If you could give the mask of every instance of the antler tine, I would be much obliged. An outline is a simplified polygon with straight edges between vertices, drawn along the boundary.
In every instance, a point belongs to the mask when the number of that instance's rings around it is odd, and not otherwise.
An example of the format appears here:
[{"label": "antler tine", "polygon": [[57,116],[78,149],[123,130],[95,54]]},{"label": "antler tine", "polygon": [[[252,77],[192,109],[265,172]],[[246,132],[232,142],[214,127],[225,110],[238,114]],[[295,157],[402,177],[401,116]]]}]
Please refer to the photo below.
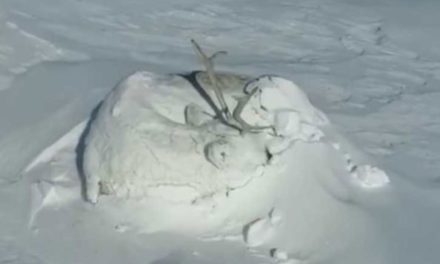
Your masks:
[{"label": "antler tine", "polygon": [[271,126],[254,126],[247,123],[241,116],[245,106],[246,106],[251,98],[258,92],[259,88],[255,87],[250,93],[242,97],[236,98],[237,102],[237,105],[233,112],[233,119],[239,123],[241,130],[240,128],[241,133],[252,132],[258,131],[266,129],[273,129],[273,127]]},{"label": "antler tine", "polygon": [[225,51],[219,51],[208,57],[203,51],[196,41],[193,39],[191,39],[191,43],[192,43],[196,51],[199,55],[208,75],[208,77],[213,87],[216,97],[220,104],[221,112],[225,114],[225,118],[226,120],[230,119],[231,115],[229,111],[229,109],[224,98],[224,96],[220,86],[219,87],[217,79],[215,75],[213,60],[219,55],[222,54],[227,54],[227,52]]}]

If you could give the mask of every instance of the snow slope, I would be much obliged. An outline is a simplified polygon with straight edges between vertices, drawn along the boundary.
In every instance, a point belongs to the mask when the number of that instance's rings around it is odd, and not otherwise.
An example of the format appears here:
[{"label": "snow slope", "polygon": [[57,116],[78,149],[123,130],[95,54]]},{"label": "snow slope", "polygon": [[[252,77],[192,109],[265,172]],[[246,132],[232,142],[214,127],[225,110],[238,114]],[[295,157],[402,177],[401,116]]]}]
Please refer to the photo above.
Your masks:
[{"label": "snow slope", "polygon": [[[229,55],[218,60],[220,69],[254,75],[274,73],[295,81],[304,89],[315,105],[326,113],[334,125],[360,149],[370,155],[391,178],[392,190],[386,194],[343,193],[339,185],[323,188],[330,193],[314,200],[322,207],[296,205],[298,218],[317,214],[315,222],[303,221],[296,225],[297,245],[289,246],[311,248],[304,253],[290,252],[315,263],[437,263],[440,257],[436,248],[440,241],[437,225],[440,219],[439,174],[440,163],[439,110],[440,58],[436,49],[439,38],[433,33],[440,23],[435,11],[440,5],[434,1],[352,1],[234,1],[226,0],[202,3],[195,1],[163,1],[150,3],[143,1],[43,1],[5,0],[0,3],[0,223],[0,263],[261,263],[281,261],[271,257],[266,250],[248,251],[243,241],[203,241],[171,234],[140,234],[123,226],[110,226],[97,216],[95,209],[76,200],[68,210],[55,206],[37,228],[30,226],[29,181],[48,172],[43,171],[23,177],[22,172],[37,155],[86,118],[104,95],[126,76],[139,69],[162,73],[187,72],[199,67],[188,42],[190,38],[198,39],[208,50],[228,50]],[[74,147],[65,142],[57,151],[64,168],[75,164]],[[321,215],[338,215],[339,210],[345,212],[331,221]],[[307,198],[293,196],[301,190],[290,189],[289,193],[299,201]],[[313,229],[318,240],[301,231]],[[421,18],[410,23],[407,18],[414,14]]]}]

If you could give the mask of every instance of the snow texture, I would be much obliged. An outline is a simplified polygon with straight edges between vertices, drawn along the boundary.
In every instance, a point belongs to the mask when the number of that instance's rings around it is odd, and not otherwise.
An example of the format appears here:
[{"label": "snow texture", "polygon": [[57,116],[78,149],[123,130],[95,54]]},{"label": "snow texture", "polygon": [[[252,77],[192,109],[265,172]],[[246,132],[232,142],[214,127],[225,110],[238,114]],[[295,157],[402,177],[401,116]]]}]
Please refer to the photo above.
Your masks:
[{"label": "snow texture", "polygon": [[[344,0],[276,1],[212,1],[178,0],[152,1],[77,0],[53,1],[2,0],[0,4],[0,263],[26,264],[131,263],[172,264],[272,263],[383,264],[438,263],[440,258],[439,208],[440,132],[440,101],[439,2],[431,0],[349,1]],[[171,138],[181,139],[196,131],[210,131],[199,145],[213,144],[209,151],[187,157],[217,173],[221,180],[199,171],[190,175],[180,163],[181,172],[152,180],[154,184],[131,187],[127,184],[117,191],[123,196],[112,195],[112,185],[102,184],[98,203],[92,205],[85,201],[84,174],[84,155],[85,141],[103,134],[96,123],[114,125],[114,137],[127,135],[120,122],[129,110],[141,115],[147,113],[162,122],[145,125],[159,140],[150,143],[157,148],[174,146]],[[233,107],[244,92],[235,88],[252,82],[261,86],[244,110],[242,117],[252,124],[274,125],[269,137],[238,137],[237,132],[214,121],[212,109],[194,90],[195,80],[212,95],[209,81],[200,68],[188,41],[195,38],[206,51],[228,50],[228,55],[215,60],[216,71],[226,91],[228,106]],[[141,95],[113,113],[99,113],[104,119],[96,118],[97,107],[104,98],[106,104],[114,90],[145,86],[154,93],[154,101]],[[233,178],[225,171],[245,165],[235,159],[223,159],[222,152],[237,156],[236,144],[258,150],[249,154],[256,159],[243,168],[248,174]],[[265,155],[262,176],[255,177],[250,168],[260,163],[262,148],[272,154],[269,163]],[[184,129],[185,134],[152,131],[151,124]],[[158,171],[177,171],[175,165],[183,161],[182,155],[177,155],[178,162],[162,163],[171,167],[152,166]],[[123,85],[135,71],[140,85]],[[157,187],[165,179],[177,182],[180,187]],[[192,190],[184,187],[201,175],[206,175]],[[250,247],[244,240],[251,224],[249,239],[260,246]],[[170,89],[169,97],[164,89],[157,93],[156,84]],[[155,149],[166,162],[169,153]],[[175,98],[173,103],[161,104],[160,99]],[[229,187],[243,184],[244,188],[226,191]],[[145,112],[141,108],[145,105],[158,107]],[[131,161],[134,155],[120,145]],[[135,144],[128,138],[120,138],[120,142]],[[292,103],[296,110],[282,108]],[[143,74],[151,77],[149,82],[142,79]],[[141,159],[136,166],[148,166]],[[109,174],[119,181],[121,174]],[[263,101],[268,111],[260,110]],[[145,175],[135,180],[143,183]],[[136,192],[125,195],[130,188]],[[216,185],[208,185],[214,178]]]}]

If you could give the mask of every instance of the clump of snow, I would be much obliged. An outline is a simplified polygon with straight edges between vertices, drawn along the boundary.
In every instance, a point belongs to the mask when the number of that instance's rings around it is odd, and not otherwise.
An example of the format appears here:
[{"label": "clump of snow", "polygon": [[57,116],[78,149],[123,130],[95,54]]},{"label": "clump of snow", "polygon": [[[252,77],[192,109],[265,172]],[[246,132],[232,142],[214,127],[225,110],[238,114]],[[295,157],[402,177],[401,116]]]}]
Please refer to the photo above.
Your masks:
[{"label": "clump of snow", "polygon": [[[350,176],[351,180],[353,184],[360,187],[364,189],[374,189],[381,188],[386,186],[391,182],[386,172],[377,167],[367,164],[360,165],[354,162],[352,157],[349,153],[345,152],[346,153],[341,153],[345,160],[346,164],[346,169]],[[337,143],[333,143],[332,145],[335,150],[342,152],[341,146]]]},{"label": "clump of snow", "polygon": [[362,165],[356,167],[351,174],[353,182],[363,188],[370,189],[380,188],[389,184],[390,181],[386,173],[382,170],[376,167],[369,165]]},{"label": "clump of snow", "polygon": [[271,250],[271,256],[277,260],[283,261],[288,260],[289,256],[288,258],[288,253],[286,251],[275,248]]},{"label": "clump of snow", "polygon": [[279,264],[301,264],[305,262],[299,259],[293,258],[289,256],[288,252],[278,248],[275,248],[271,250],[271,257],[274,258],[275,262]]}]

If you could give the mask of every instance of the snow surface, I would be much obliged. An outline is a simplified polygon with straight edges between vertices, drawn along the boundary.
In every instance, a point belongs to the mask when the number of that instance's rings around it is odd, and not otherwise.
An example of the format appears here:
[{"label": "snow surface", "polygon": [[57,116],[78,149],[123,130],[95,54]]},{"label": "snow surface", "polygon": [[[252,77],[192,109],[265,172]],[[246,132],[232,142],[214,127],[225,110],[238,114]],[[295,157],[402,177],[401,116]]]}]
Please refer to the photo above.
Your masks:
[{"label": "snow surface", "polygon": [[[440,23],[437,12],[440,7],[438,1],[412,1],[406,0],[372,1],[322,0],[300,1],[242,1],[222,0],[209,2],[168,0],[159,2],[98,0],[84,1],[43,1],[3,0],[0,6],[0,263],[299,263],[438,263],[440,256],[437,247],[440,243],[440,203],[439,188],[440,150],[439,131],[440,39],[436,33]],[[115,200],[93,206],[85,202],[77,173],[84,141],[83,132],[92,111],[111,89],[133,72],[141,70],[159,74],[186,73],[199,68],[189,42],[189,38],[196,38],[206,50],[227,50],[230,55],[218,59],[217,69],[249,76],[276,74],[293,81],[306,93],[313,105],[322,110],[331,122],[312,143],[299,141],[289,154],[289,177],[280,183],[275,202],[265,198],[274,188],[263,188],[262,198],[243,208],[243,212],[256,203],[261,211],[242,233],[223,233],[204,236],[183,235],[167,228],[188,217],[187,207],[170,211],[168,218],[159,217],[163,212],[151,212],[146,221],[157,223],[166,220],[158,230],[143,230],[133,223],[135,212],[143,212],[139,207],[125,209]],[[298,126],[286,126],[284,121],[299,119],[293,112],[278,116],[277,127],[286,133],[297,132]],[[205,219],[195,218],[180,223],[190,229]],[[278,224],[270,223],[272,209],[280,215]],[[246,242],[250,236],[258,247],[250,247]],[[285,145],[279,144],[273,151],[284,149]]]}]

